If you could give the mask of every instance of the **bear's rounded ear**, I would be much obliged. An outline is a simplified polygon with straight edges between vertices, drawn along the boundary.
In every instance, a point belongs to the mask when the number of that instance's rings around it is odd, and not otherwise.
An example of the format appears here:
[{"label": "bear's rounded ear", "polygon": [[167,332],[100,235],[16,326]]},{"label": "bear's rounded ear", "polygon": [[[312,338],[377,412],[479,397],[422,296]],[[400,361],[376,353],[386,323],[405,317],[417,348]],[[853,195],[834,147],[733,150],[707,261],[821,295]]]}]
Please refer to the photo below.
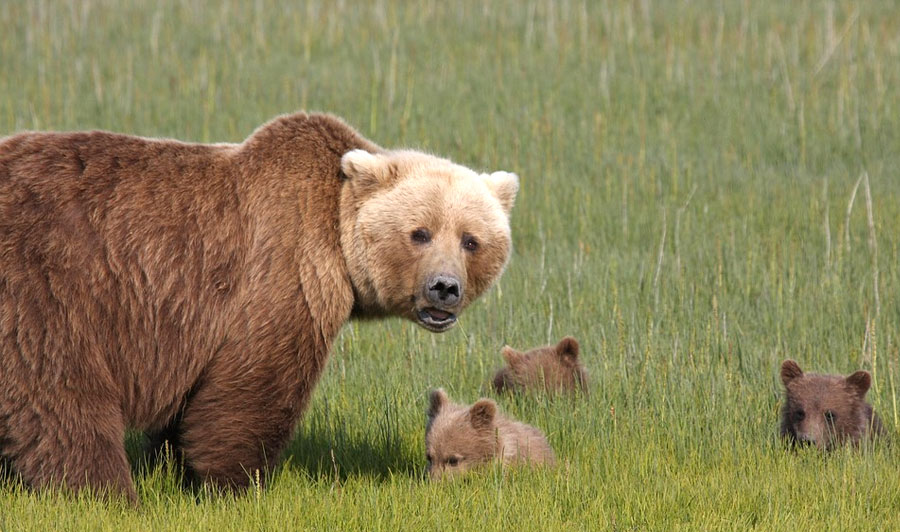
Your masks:
[{"label": "bear's rounded ear", "polygon": [[557,344],[556,349],[557,354],[563,362],[573,363],[577,362],[578,356],[580,351],[580,347],[578,341],[574,337],[566,336]]},{"label": "bear's rounded ear", "polygon": [[470,424],[477,429],[483,429],[492,426],[497,410],[496,404],[493,400],[487,399],[481,399],[470,407],[469,414]]},{"label": "bear's rounded ear", "polygon": [[516,365],[521,362],[523,357],[523,353],[519,352],[508,345],[505,345],[501,350],[501,354],[508,364],[512,366]]},{"label": "bear's rounded ear", "polygon": [[391,164],[383,154],[374,154],[362,149],[355,149],[345,153],[341,159],[341,170],[352,183],[354,187],[360,194],[364,195],[379,189],[390,182],[393,172]]},{"label": "bear's rounded ear", "polygon": [[848,376],[845,380],[850,389],[860,397],[864,397],[871,385],[871,375],[866,371],[860,370]]},{"label": "bear's rounded ear", "polygon": [[427,418],[435,418],[442,409],[449,401],[449,400],[443,388],[439,388],[431,391],[429,399],[429,409],[427,412]]},{"label": "bear's rounded ear", "polygon": [[345,153],[341,159],[341,168],[345,175],[350,179],[357,178],[361,176],[372,175],[381,172],[383,164],[379,156],[362,149],[355,149]]},{"label": "bear's rounded ear", "polygon": [[782,364],[780,373],[782,382],[786,386],[795,379],[802,376],[803,372],[799,366],[795,361],[789,359],[784,361]]},{"label": "bear's rounded ear", "polygon": [[519,187],[519,179],[517,175],[511,172],[497,171],[490,174],[483,174],[482,176],[489,189],[492,191],[499,201],[506,215],[509,216],[511,210],[514,204],[516,195]]}]

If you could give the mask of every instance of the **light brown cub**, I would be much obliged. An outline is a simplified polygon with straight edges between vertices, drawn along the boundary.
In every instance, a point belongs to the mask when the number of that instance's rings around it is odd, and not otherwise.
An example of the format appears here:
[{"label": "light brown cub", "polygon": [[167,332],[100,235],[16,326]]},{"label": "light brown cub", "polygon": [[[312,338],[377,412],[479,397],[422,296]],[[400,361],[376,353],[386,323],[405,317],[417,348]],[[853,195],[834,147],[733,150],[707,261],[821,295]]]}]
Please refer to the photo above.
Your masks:
[{"label": "light brown cub", "polygon": [[446,476],[453,476],[495,459],[505,464],[524,463],[555,464],[554,454],[542,432],[536,428],[507,418],[498,412],[495,401],[482,398],[469,407],[451,402],[442,388],[431,392],[426,429],[426,458],[428,462],[427,471],[431,479],[438,480]]},{"label": "light brown cub", "polygon": [[518,392],[528,390],[540,390],[550,393],[560,392],[587,391],[587,373],[579,360],[579,344],[575,338],[567,336],[557,344],[533,349],[524,353],[516,350],[509,346],[504,346],[501,352],[508,365],[497,372],[493,380],[494,389],[498,392],[507,391]]},{"label": "light brown cub", "polygon": [[864,399],[871,383],[871,375],[865,371],[858,371],[847,377],[836,375],[823,375],[803,372],[794,360],[785,360],[781,367],[781,379],[785,387],[785,401],[782,411],[780,434],[793,444],[812,444],[823,450],[827,450],[843,443],[857,443],[866,436],[873,437],[884,433],[882,423],[871,407]]}]

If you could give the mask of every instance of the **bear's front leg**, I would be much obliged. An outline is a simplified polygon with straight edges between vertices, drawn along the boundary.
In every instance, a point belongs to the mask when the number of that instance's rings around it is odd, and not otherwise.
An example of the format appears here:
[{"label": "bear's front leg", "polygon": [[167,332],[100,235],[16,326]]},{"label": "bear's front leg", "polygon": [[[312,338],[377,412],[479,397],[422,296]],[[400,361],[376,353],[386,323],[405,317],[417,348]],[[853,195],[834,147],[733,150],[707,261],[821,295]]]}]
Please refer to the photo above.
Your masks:
[{"label": "bear's front leg", "polygon": [[262,478],[275,466],[282,450],[289,440],[305,399],[309,386],[304,383],[286,381],[284,373],[242,368],[248,370],[241,376],[220,376],[208,378],[203,382],[185,407],[180,429],[181,448],[185,463],[196,477],[221,489],[240,491],[248,487],[259,471]]},{"label": "bear's front leg", "polygon": [[10,425],[18,429],[5,441],[4,450],[14,468],[27,483],[35,487],[56,486],[76,491],[87,488],[97,493],[111,496],[124,495],[133,505],[138,503],[124,446],[125,429],[121,408],[111,400],[103,400],[93,396],[75,396],[55,389],[55,393],[38,394],[29,407],[21,408],[9,416]]}]

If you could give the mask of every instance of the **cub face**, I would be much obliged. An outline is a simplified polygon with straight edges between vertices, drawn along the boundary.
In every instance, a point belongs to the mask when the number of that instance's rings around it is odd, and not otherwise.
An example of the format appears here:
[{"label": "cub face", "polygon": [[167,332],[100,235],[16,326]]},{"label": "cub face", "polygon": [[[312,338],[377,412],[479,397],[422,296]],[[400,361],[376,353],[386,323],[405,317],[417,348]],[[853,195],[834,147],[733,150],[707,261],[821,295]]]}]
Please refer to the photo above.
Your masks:
[{"label": "cub face", "polygon": [[495,418],[497,414],[496,404],[488,399],[481,399],[469,407],[455,404],[450,401],[442,388],[431,392],[426,427],[426,445],[427,475],[434,480],[457,475],[491,460],[499,454],[499,444],[495,426]]},{"label": "cub face", "polygon": [[871,383],[871,375],[865,371],[858,371],[846,377],[834,375],[805,374],[796,362],[787,359],[781,366],[781,379],[785,388],[785,401],[782,412],[781,435],[792,443],[811,444],[825,451],[846,442],[858,442],[874,422],[872,409],[864,400]]},{"label": "cub face", "polygon": [[400,315],[434,332],[443,332],[454,325],[459,314],[500,276],[507,262],[511,248],[509,216],[518,188],[518,176],[505,172],[480,174],[444,159],[415,151],[371,152],[354,150],[342,155],[342,170],[347,179],[341,197],[341,243],[356,296],[356,313],[361,316]]}]

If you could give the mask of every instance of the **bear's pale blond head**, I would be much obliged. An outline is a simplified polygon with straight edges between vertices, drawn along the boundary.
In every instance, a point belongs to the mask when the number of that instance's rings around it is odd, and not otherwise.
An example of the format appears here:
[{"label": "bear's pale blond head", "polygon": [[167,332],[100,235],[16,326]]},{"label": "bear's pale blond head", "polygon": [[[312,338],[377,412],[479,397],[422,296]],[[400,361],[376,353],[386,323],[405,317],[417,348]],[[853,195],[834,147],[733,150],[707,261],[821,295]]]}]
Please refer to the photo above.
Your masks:
[{"label": "bear's pale blond head", "polygon": [[356,296],[356,313],[361,316],[400,315],[438,333],[453,326],[459,313],[498,279],[507,262],[511,248],[509,216],[518,188],[518,176],[507,172],[480,174],[442,158],[414,151],[389,151],[373,153],[363,150],[354,150],[342,155],[342,170],[347,179],[341,199],[341,243]]}]

